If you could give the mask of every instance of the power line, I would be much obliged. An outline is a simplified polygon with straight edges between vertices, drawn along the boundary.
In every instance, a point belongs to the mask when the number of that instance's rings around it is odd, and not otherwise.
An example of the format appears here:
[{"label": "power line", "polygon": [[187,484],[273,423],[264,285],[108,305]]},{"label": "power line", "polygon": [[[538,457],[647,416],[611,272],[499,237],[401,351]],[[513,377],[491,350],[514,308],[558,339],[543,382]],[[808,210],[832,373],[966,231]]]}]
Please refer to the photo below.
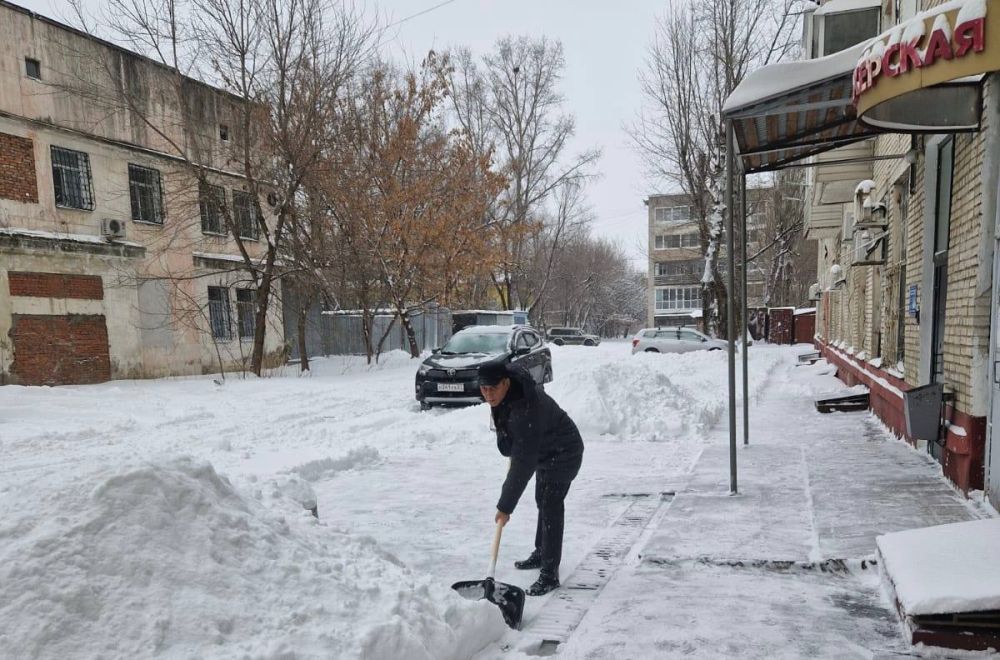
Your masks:
[{"label": "power line", "polygon": [[457,0],[445,0],[445,1],[416,13],[405,17],[386,26],[386,29],[390,28],[408,21],[455,2]]}]

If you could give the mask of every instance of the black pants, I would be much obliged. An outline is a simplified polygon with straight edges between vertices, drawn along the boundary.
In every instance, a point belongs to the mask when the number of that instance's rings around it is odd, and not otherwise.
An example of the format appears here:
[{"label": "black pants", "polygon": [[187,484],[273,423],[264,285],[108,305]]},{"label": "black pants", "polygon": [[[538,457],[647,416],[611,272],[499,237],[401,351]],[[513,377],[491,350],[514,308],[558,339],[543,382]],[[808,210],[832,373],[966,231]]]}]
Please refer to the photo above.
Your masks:
[{"label": "black pants", "polygon": [[537,474],[535,496],[538,512],[535,542],[535,547],[541,558],[541,572],[558,578],[558,570],[561,559],[564,524],[564,501],[572,482],[556,482],[539,479]]}]

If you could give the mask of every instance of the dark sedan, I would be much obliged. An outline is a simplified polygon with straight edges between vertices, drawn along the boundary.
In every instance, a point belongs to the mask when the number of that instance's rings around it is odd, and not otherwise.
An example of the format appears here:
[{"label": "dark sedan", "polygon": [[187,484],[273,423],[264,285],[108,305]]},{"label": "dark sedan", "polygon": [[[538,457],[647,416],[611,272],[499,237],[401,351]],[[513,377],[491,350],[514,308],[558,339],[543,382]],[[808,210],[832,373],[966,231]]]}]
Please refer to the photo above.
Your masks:
[{"label": "dark sedan", "polygon": [[533,328],[526,326],[474,326],[462,330],[453,335],[447,343],[423,361],[418,370],[415,381],[415,395],[423,410],[435,405],[476,404],[482,402],[478,380],[478,368],[481,363],[499,359],[518,362],[527,368],[537,382],[550,382],[552,378],[551,354],[539,333]]}]

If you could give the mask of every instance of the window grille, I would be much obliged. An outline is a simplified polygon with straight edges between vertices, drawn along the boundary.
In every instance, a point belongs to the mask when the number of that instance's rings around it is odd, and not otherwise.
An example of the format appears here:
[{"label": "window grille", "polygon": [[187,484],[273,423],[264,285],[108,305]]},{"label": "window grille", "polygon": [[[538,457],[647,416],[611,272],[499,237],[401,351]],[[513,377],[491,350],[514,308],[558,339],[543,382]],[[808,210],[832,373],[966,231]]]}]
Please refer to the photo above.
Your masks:
[{"label": "window grille", "polygon": [[237,321],[240,339],[253,339],[255,332],[255,291],[252,289],[236,289],[237,303]]},{"label": "window grille", "polygon": [[60,207],[87,210],[94,210],[93,190],[89,157],[86,153],[53,146],[51,152],[54,191],[56,205]]},{"label": "window grille", "polygon": [[251,194],[243,191],[233,190],[233,205],[234,221],[239,231],[239,236],[244,239],[259,240],[259,228],[256,210]]},{"label": "window grille", "polygon": [[208,286],[208,307],[212,338],[222,340],[232,339],[232,326],[229,291],[224,287]]},{"label": "window grille", "polygon": [[163,224],[163,200],[161,180],[159,171],[130,163],[128,167],[131,210],[131,216],[134,221],[158,224]]},{"label": "window grille", "polygon": [[226,200],[225,191],[222,187],[204,183],[200,188],[200,209],[202,233],[224,234],[225,226],[223,211]]}]

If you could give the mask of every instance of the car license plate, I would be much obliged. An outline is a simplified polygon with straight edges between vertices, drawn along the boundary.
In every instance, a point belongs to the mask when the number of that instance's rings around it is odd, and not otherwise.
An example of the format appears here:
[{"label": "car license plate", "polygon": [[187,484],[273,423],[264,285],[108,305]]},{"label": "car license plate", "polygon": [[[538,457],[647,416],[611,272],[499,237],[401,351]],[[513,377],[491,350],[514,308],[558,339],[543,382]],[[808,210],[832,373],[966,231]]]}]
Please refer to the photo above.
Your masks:
[{"label": "car license plate", "polygon": [[437,383],[437,391],[442,392],[464,392],[464,384],[460,383]]}]

